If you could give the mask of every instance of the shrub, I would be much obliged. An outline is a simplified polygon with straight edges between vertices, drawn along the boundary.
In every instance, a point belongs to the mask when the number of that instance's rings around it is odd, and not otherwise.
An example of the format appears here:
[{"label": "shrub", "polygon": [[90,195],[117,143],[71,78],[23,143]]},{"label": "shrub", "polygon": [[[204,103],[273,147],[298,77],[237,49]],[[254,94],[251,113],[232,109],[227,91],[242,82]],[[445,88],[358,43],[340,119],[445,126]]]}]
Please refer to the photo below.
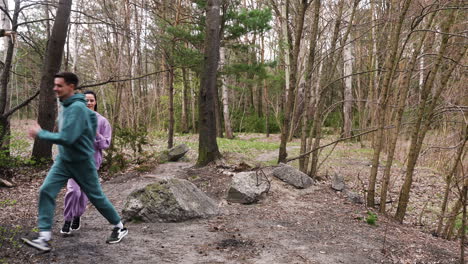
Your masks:
[{"label": "shrub", "polygon": [[378,218],[376,214],[372,212],[368,211],[367,214],[368,215],[366,219],[366,222],[370,225],[376,225]]}]

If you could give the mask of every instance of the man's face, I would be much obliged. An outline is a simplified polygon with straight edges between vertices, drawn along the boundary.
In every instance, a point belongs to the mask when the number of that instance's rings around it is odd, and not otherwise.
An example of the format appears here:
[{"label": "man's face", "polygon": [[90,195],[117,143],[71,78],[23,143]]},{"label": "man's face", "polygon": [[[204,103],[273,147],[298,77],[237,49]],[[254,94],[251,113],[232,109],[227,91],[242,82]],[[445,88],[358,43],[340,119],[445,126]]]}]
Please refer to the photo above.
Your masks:
[{"label": "man's face", "polygon": [[58,98],[62,101],[74,95],[74,91],[75,85],[73,84],[67,84],[64,79],[64,78],[59,77],[54,79],[54,86],[53,90],[56,94]]}]

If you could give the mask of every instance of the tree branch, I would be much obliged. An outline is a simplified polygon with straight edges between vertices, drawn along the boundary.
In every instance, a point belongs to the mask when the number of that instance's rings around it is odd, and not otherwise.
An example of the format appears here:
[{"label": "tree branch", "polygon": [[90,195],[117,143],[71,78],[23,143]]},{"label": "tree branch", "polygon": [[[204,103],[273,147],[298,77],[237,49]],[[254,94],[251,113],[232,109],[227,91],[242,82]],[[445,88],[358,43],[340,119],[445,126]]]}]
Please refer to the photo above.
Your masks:
[{"label": "tree branch", "polygon": [[169,70],[161,70],[163,71],[159,71],[151,73],[150,73],[140,76],[132,78],[122,79],[114,80],[113,77],[110,78],[106,81],[102,81],[104,82],[93,84],[80,86],[76,88],[78,89],[82,89],[91,87],[95,87],[104,85],[110,83],[123,82],[141,79],[145,78],[152,75],[158,74],[163,72],[167,72]]},{"label": "tree branch", "polygon": [[11,109],[7,112],[2,115],[2,118],[6,118],[8,117],[18,110],[30,103],[33,99],[39,95],[40,91],[41,90],[37,90],[35,94],[29,98],[22,102],[22,103]]},{"label": "tree branch", "polygon": [[[291,161],[299,159],[312,153],[318,150],[337,143],[343,141],[350,139],[368,134],[374,132],[378,130],[378,128],[374,128],[374,129],[364,132],[363,132],[359,134],[344,138],[341,138],[337,140],[332,142],[318,147],[300,155],[296,157],[288,159],[286,159],[286,163],[290,162]],[[390,127],[386,127],[385,129],[393,128],[393,126],[388,126]]]}]

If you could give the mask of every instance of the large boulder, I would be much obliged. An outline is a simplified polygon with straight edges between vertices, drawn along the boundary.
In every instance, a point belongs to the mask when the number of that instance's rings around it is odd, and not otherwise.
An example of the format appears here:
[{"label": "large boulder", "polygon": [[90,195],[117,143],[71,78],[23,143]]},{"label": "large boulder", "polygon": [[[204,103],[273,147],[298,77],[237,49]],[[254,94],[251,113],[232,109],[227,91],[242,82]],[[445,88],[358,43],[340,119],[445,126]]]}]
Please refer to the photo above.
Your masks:
[{"label": "large boulder", "polygon": [[283,181],[299,189],[302,189],[307,188],[313,184],[314,182],[309,176],[293,167],[289,165],[283,164],[281,166],[274,169],[273,172],[273,176],[274,176]]},{"label": "large boulder", "polygon": [[331,188],[337,191],[343,191],[346,187],[344,179],[344,177],[340,175],[336,174],[334,174],[331,185]]},{"label": "large boulder", "polygon": [[167,180],[163,180],[148,185],[142,189],[134,190],[128,197],[122,213],[125,220],[134,220],[148,222],[179,222],[197,218],[206,218],[219,214],[219,209],[217,203],[206,195],[193,184],[188,181],[180,179],[171,179]]},{"label": "large boulder", "polygon": [[246,204],[250,204],[256,202],[260,199],[262,194],[267,192],[269,190],[270,184],[268,180],[260,176],[257,177],[256,172],[241,172],[234,175],[228,192],[226,200],[230,202]]},{"label": "large boulder", "polygon": [[184,144],[180,144],[170,149],[169,150],[167,154],[168,156],[168,160],[171,161],[177,161],[185,155],[189,150],[188,146]]},{"label": "large boulder", "polygon": [[347,190],[345,190],[345,194],[347,199],[352,202],[358,204],[363,204],[364,202],[362,197],[357,193],[353,191]]}]

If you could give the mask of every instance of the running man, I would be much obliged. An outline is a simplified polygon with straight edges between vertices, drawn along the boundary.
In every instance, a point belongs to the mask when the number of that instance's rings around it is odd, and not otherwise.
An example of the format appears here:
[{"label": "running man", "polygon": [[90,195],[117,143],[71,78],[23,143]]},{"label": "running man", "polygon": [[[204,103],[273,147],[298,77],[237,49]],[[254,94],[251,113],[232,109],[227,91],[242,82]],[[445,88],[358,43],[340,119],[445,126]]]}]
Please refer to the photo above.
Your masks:
[{"label": "running man", "polygon": [[[80,230],[81,224],[81,217],[84,213],[86,209],[88,199],[77,183],[73,179],[69,179],[67,185],[67,192],[65,196],[64,211],[64,224],[60,232],[62,235],[70,235],[74,231]],[[88,108],[96,113],[97,121],[97,128],[96,137],[94,143],[94,159],[97,171],[100,167],[102,162],[102,155],[103,149],[106,149],[110,146],[112,134],[112,130],[108,120],[97,112],[97,95],[92,91],[85,91],[84,93]]]},{"label": "running man", "polygon": [[54,76],[54,90],[63,107],[58,119],[58,134],[43,130],[37,123],[29,129],[29,137],[48,141],[58,145],[59,152],[53,164],[39,191],[38,219],[39,235],[35,240],[23,239],[26,244],[44,252],[51,251],[51,246],[47,243],[51,240],[52,232],[51,232],[55,207],[56,198],[59,192],[65,185],[69,179],[74,179],[95,207],[114,227],[110,236],[105,242],[110,243],[118,243],[129,232],[122,224],[120,216],[103,192],[99,181],[94,159],[94,144],[97,126],[97,118],[95,113],[86,107],[86,102],[84,94],[75,94],[75,90],[78,85],[78,78],[74,73],[62,72]]}]

